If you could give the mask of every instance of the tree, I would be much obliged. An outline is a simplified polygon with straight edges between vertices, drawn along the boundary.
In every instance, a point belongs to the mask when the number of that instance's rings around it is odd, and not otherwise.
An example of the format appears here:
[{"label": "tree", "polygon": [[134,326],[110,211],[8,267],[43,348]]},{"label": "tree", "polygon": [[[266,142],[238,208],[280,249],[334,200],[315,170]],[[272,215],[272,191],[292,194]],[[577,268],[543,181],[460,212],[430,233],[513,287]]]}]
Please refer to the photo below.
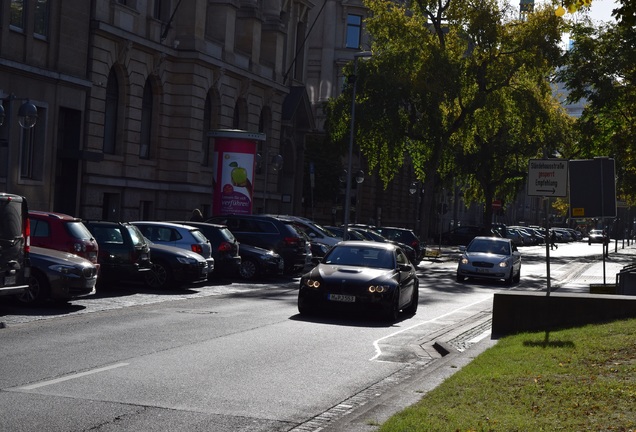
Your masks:
[{"label": "tree", "polygon": [[[443,180],[440,170],[442,164],[452,164],[460,140],[454,138],[476,112],[486,106],[490,95],[510,86],[515,76],[521,72],[545,77],[546,68],[557,65],[560,57],[559,44],[562,21],[555,16],[553,10],[546,8],[530,14],[527,21],[513,20],[511,10],[502,10],[496,0],[423,0],[401,3],[385,0],[366,0],[372,16],[365,23],[373,41],[373,58],[360,69],[358,80],[357,139],[371,169],[376,169],[386,185],[402,166],[406,154],[411,159],[416,176],[425,184],[424,207],[434,212],[435,191]],[[333,140],[343,140],[346,135],[351,91],[346,91],[326,108],[333,128],[329,131]],[[421,226],[421,232],[427,237],[429,226]]]},{"label": "tree", "polygon": [[571,38],[574,43],[565,58],[565,65],[559,72],[559,79],[563,81],[569,93],[568,102],[586,101],[586,105],[577,123],[581,138],[575,151],[575,156],[579,158],[591,158],[597,156],[612,156],[617,160],[617,193],[630,204],[636,204],[636,131],[634,127],[636,114],[636,52],[633,47],[636,46],[636,6],[629,2],[623,1],[622,6],[613,11],[618,22],[614,25],[607,24],[597,27],[587,22],[575,23],[571,29]]}]

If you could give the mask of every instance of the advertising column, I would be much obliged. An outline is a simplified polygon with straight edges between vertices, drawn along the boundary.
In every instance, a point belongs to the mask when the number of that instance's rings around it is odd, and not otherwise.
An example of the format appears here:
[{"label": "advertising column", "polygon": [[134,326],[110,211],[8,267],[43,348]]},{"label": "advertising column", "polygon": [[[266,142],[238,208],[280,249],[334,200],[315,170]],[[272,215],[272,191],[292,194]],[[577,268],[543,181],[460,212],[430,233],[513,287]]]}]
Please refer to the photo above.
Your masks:
[{"label": "advertising column", "polygon": [[238,130],[214,130],[207,133],[208,137],[215,138],[214,147],[213,164],[214,170],[213,206],[212,211],[213,215],[236,214],[251,214],[253,202],[253,185],[256,157],[257,142],[266,140],[265,133],[254,133]]}]

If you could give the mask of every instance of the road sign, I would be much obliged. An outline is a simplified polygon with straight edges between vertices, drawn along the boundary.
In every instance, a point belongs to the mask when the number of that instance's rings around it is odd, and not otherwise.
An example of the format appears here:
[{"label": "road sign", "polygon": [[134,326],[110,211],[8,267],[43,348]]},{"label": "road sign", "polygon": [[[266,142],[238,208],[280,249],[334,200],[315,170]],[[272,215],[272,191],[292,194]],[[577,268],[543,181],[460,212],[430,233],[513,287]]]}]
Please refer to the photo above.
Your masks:
[{"label": "road sign", "polygon": [[562,197],[567,196],[568,170],[568,161],[564,159],[534,159],[529,161],[528,175],[527,194],[531,196]]}]

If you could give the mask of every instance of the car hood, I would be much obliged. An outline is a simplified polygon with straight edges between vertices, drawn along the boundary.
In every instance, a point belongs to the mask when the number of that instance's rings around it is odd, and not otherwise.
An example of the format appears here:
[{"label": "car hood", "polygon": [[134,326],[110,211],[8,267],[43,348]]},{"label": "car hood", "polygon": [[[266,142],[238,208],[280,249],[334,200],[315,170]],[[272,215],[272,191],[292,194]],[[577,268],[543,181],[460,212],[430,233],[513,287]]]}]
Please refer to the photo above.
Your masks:
[{"label": "car hood", "polygon": [[482,252],[464,252],[464,255],[468,258],[472,260],[477,259],[483,261],[487,261],[498,262],[506,259],[511,257],[508,255],[497,254]]},{"label": "car hood", "polygon": [[369,281],[376,280],[391,279],[396,272],[391,269],[380,269],[364,267],[338,265],[324,264],[318,264],[309,274],[311,278],[320,278],[325,281],[334,280],[340,280],[345,279],[353,281]]},{"label": "car hood", "polygon": [[78,265],[93,266],[93,263],[79,256],[66,252],[41,247],[31,246],[30,251],[30,258],[33,265],[38,265],[38,263],[58,264],[71,265]]}]

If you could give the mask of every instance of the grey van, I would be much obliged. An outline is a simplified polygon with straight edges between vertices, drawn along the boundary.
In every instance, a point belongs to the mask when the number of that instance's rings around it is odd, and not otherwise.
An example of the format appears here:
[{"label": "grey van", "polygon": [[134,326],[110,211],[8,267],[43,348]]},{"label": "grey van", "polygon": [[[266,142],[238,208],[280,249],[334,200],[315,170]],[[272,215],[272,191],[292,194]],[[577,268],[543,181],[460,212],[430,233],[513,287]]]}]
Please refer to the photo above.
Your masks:
[{"label": "grey van", "polygon": [[6,295],[23,294],[28,288],[28,282],[30,274],[29,247],[29,234],[28,207],[26,197],[0,192],[0,296]]}]

